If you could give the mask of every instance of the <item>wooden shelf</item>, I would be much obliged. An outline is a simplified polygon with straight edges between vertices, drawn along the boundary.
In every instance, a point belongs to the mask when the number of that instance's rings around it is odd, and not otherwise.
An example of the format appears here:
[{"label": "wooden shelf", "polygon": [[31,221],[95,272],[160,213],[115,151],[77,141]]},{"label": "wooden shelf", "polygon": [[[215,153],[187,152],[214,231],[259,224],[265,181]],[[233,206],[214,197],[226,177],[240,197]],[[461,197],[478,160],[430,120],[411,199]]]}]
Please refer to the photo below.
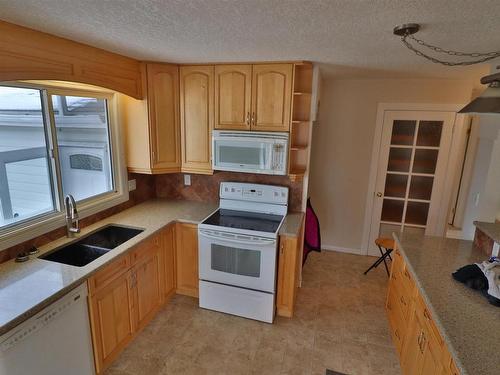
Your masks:
[{"label": "wooden shelf", "polygon": [[312,95],[312,93],[308,92],[294,92],[293,95],[297,96],[301,96]]},{"label": "wooden shelf", "polygon": [[303,178],[306,171],[305,169],[293,168],[295,169],[290,170],[289,175],[290,180],[295,181],[301,181]]},{"label": "wooden shelf", "polygon": [[311,122],[308,120],[292,120],[292,124],[307,124]]},{"label": "wooden shelf", "polygon": [[290,150],[294,151],[298,151],[307,150],[308,146],[309,145],[291,145],[290,148]]}]

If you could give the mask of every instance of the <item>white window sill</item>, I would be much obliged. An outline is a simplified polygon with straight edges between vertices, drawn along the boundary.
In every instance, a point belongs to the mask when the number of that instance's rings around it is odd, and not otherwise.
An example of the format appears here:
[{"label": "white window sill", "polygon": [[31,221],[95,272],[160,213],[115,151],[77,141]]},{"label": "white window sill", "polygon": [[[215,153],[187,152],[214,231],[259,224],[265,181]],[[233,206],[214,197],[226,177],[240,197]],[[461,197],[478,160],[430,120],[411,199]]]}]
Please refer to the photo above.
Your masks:
[{"label": "white window sill", "polygon": [[[0,236],[0,251],[43,235],[66,225],[65,216],[64,212],[55,212],[47,215],[30,222],[13,227],[11,231],[7,231]],[[105,195],[100,198],[94,199],[90,202],[82,202],[82,204],[77,206],[79,217],[81,219],[85,218],[107,209],[128,201],[129,197],[128,190],[121,194],[117,193]]]}]

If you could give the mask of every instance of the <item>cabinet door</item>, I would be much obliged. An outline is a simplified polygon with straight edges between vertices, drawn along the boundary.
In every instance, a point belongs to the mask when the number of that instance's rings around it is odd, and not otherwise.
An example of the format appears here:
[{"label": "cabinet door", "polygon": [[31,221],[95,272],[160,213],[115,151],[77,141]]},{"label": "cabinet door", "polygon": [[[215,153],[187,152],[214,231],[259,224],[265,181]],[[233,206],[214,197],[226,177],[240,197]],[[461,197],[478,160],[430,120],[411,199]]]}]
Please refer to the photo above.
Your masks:
[{"label": "cabinet door", "polygon": [[182,153],[182,171],[186,172],[206,174],[212,174],[211,157],[211,132],[213,128],[214,118],[214,66],[182,66],[180,70],[181,81],[180,82],[181,123]]},{"label": "cabinet door", "polygon": [[180,134],[179,109],[179,83],[178,66],[166,64],[147,64],[147,81],[151,155],[151,164],[154,173],[175,172],[180,172]]},{"label": "cabinet door", "polygon": [[162,292],[165,300],[168,300],[175,292],[175,225],[171,225],[163,230],[161,236],[162,236],[163,276],[162,274],[163,282],[163,288]]},{"label": "cabinet door", "polygon": [[197,225],[178,223],[176,226],[176,275],[177,293],[191,296],[198,297],[199,276],[198,269],[198,246]]},{"label": "cabinet door", "polygon": [[297,274],[296,259],[298,255],[297,242],[297,238],[282,236],[281,235],[280,240],[278,260],[278,270],[277,293],[277,297],[276,302],[278,315],[289,317],[293,317],[293,309],[296,293],[296,282]]},{"label": "cabinet door", "polygon": [[215,129],[222,129],[245,130],[250,130],[250,114],[252,69],[252,65],[217,65],[215,68]]},{"label": "cabinet door", "polygon": [[441,352],[439,344],[434,340],[432,335],[426,334],[424,337],[424,341],[422,345],[424,349],[423,361],[422,366],[422,375],[441,375],[443,371],[443,365],[441,359]]},{"label": "cabinet door", "polygon": [[130,270],[101,289],[95,294],[89,297],[89,310],[92,330],[93,346],[97,373],[102,373],[104,369],[108,367],[133,337],[134,329],[134,323],[132,315],[133,305],[133,295],[131,277]]},{"label": "cabinet door", "polygon": [[161,271],[160,252],[156,250],[149,256],[143,258],[132,270],[135,304],[134,316],[136,320],[136,326],[138,330],[143,328],[153,317],[160,305],[162,298],[160,291],[161,289],[160,275]]},{"label": "cabinet door", "polygon": [[424,323],[419,318],[418,314],[414,311],[408,328],[408,332],[405,339],[401,363],[402,371],[404,375],[418,375],[422,373],[423,359],[423,354],[422,345],[424,334]]},{"label": "cabinet door", "polygon": [[275,131],[289,131],[290,125],[291,100],[292,92],[292,80],[293,64],[263,64],[261,65],[253,65],[252,82],[252,130]]}]

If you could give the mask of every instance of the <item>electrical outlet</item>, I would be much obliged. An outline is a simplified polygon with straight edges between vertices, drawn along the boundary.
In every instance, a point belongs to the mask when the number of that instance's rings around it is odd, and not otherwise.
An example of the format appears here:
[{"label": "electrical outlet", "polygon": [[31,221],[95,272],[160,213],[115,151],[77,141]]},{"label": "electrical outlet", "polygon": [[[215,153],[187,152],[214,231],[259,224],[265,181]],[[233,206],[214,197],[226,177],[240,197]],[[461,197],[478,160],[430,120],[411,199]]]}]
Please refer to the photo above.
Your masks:
[{"label": "electrical outlet", "polygon": [[134,178],[133,180],[129,180],[128,183],[128,190],[131,191],[136,190],[136,181]]},{"label": "electrical outlet", "polygon": [[184,177],[184,185],[186,186],[190,186],[191,184],[191,175],[187,174],[185,174]]}]

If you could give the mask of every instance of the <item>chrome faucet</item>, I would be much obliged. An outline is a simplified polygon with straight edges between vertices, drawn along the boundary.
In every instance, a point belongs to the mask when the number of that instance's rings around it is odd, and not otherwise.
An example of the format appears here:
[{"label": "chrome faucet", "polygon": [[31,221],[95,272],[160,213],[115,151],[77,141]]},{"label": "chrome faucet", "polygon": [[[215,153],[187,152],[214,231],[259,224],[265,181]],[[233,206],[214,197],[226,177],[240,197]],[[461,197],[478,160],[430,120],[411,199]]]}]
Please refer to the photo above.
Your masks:
[{"label": "chrome faucet", "polygon": [[67,237],[73,237],[75,233],[80,233],[79,224],[79,218],[76,206],[76,203],[72,195],[68,195],[65,197],[66,221],[67,233]]}]

